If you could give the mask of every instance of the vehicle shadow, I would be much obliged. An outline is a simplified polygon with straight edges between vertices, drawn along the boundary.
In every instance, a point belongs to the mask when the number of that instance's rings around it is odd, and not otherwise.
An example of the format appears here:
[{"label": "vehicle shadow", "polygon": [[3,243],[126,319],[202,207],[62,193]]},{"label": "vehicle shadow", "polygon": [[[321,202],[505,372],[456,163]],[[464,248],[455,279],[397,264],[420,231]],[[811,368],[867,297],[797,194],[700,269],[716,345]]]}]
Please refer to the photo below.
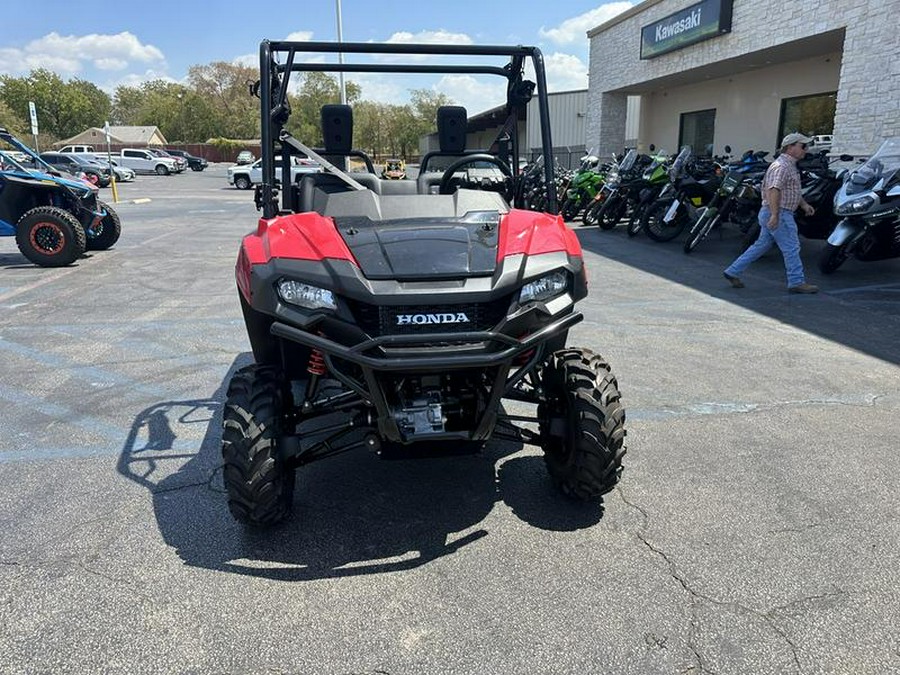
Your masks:
[{"label": "vehicle shadow", "polygon": [[227,508],[222,480],[220,447],[223,401],[231,374],[251,361],[248,353],[237,358],[222,383],[209,399],[159,402],[137,414],[118,461],[118,472],[151,492],[155,516],[164,541],[175,549],[186,565],[284,581],[301,581],[408,570],[458,552],[489,535],[485,520],[501,498],[523,520],[536,527],[567,532],[599,523],[603,508],[572,503],[554,489],[544,469],[542,456],[520,456],[521,444],[493,441],[480,454],[412,459],[383,459],[362,448],[298,469],[293,517],[276,527],[259,530],[248,529],[234,521]]},{"label": "vehicle shadow", "polygon": [[[900,260],[889,260],[871,263],[849,261],[835,274],[826,276],[819,273],[817,262],[825,242],[801,238],[801,255],[808,280],[820,286],[818,295],[793,295],[786,292],[783,259],[776,248],[752,265],[743,278],[747,288],[732,289],[721,273],[740,252],[742,236],[735,226],[728,225],[713,233],[690,256],[682,252],[682,242],[686,234],[672,242],[655,243],[643,235],[628,238],[623,224],[607,232],[590,227],[579,227],[576,222],[574,229],[584,249],[600,256],[735,304],[771,318],[894,364],[900,363],[900,352],[897,348],[897,336],[900,329]],[[654,298],[647,295],[647,287],[642,287],[636,300],[653,302]],[[601,287],[602,282],[595,279],[591,281],[593,289]]]}]

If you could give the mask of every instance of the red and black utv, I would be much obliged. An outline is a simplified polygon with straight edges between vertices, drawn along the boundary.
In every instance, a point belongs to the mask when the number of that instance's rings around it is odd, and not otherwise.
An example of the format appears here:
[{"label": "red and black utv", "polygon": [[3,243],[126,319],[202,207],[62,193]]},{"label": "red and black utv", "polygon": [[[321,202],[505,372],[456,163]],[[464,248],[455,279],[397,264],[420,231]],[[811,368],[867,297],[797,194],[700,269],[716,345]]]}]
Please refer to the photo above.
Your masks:
[{"label": "red and black utv", "polygon": [[[566,346],[568,330],[583,319],[575,304],[588,293],[580,243],[556,213],[555,190],[547,191],[548,214],[527,211],[513,198],[520,154],[517,125],[523,106],[537,96],[546,186],[555,186],[545,74],[540,50],[528,47],[275,42],[263,41],[260,47],[260,81],[252,88],[261,100],[262,177],[255,199],[263,213],[255,231],[243,238],[236,266],[237,286],[255,363],[236,372],[229,383],[223,430],[224,477],[230,510],[239,521],[262,526],[282,520],[291,510],[296,467],[357,447],[377,451],[419,443],[438,454],[444,448],[476,450],[493,438],[541,446],[551,477],[566,494],[584,500],[599,499],[617,483],[622,467],[625,415],[614,374],[602,357],[586,349]],[[466,110],[453,105],[437,113],[439,148],[423,156],[417,179],[383,180],[376,175],[371,160],[353,145],[352,109],[334,104],[321,109],[323,148],[311,148],[285,130],[291,112],[288,92],[293,74],[304,71],[487,74],[505,78],[508,119],[490,149],[466,149]],[[324,170],[291,180],[292,155],[313,158]],[[342,52],[357,62],[325,63],[318,54]],[[530,60],[536,83],[523,79]],[[367,171],[349,171],[349,158]]]}]

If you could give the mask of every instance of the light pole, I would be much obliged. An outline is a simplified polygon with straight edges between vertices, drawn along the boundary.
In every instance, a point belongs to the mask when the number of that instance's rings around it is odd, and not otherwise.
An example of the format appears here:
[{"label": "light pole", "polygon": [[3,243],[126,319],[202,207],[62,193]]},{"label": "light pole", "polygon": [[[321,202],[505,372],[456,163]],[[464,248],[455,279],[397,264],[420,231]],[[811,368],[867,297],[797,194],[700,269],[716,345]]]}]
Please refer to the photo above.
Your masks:
[{"label": "light pole", "polygon": [[[342,43],[342,23],[341,0],[336,0],[336,10],[337,34],[338,42]],[[346,104],[346,93],[343,70],[339,72],[340,94],[340,100],[341,104]],[[338,56],[339,64],[343,65],[343,53],[338,51]]]},{"label": "light pole", "polygon": [[185,142],[184,133],[184,124],[183,103],[183,99],[184,95],[182,91],[177,94],[177,98],[179,101],[179,134],[180,138],[179,140],[183,143]]}]

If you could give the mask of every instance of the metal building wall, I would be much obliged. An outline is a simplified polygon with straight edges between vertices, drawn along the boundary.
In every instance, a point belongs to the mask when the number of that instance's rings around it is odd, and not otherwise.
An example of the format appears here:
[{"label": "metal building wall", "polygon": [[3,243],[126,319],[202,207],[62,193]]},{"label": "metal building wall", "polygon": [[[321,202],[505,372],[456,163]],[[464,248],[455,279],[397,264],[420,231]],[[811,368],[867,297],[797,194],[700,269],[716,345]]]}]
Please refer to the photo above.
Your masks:
[{"label": "metal building wall", "polygon": [[[570,157],[574,159],[576,167],[578,158],[584,154],[587,112],[587,89],[549,94],[549,106],[551,130],[555,156],[564,165],[571,165]],[[528,106],[527,113],[526,150],[530,154],[541,152],[540,120],[537,98],[533,98]]]}]

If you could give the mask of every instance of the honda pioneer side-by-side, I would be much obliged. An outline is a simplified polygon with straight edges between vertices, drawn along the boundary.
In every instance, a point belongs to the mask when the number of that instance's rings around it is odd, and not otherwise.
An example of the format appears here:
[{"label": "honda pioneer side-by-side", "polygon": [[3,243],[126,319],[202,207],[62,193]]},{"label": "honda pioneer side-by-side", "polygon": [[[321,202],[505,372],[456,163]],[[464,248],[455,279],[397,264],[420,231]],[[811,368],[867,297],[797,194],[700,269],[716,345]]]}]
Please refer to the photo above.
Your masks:
[{"label": "honda pioneer side-by-side", "polygon": [[[243,238],[236,264],[237,287],[255,363],[235,372],[228,386],[222,444],[229,509],[238,520],[255,526],[280,522],[291,510],[296,468],[357,447],[385,453],[413,445],[422,454],[476,450],[493,438],[542,447],[550,476],[564,493],[581,500],[599,500],[617,484],[623,466],[625,416],[615,376],[604,358],[586,349],[565,346],[569,329],[583,319],[575,304],[588,294],[581,246],[557,212],[545,72],[541,52],[533,47],[421,45],[263,41],[260,46],[260,81],[251,88],[261,102],[262,180],[254,195],[262,213],[255,231]],[[506,81],[508,120],[489,148],[466,148],[466,110],[456,105],[437,109],[438,148],[423,155],[416,179],[385,180],[377,176],[369,157],[353,145],[353,113],[347,105],[326,105],[321,111],[323,147],[313,148],[288,133],[291,76],[308,71],[494,75]],[[536,95],[549,214],[524,210],[516,197],[515,178],[519,173],[519,112]],[[293,180],[290,172],[294,155],[316,160],[324,170]],[[322,53],[344,53],[344,63],[323,62]],[[349,171],[349,159],[368,170]],[[529,61],[535,82],[524,79]]]}]

